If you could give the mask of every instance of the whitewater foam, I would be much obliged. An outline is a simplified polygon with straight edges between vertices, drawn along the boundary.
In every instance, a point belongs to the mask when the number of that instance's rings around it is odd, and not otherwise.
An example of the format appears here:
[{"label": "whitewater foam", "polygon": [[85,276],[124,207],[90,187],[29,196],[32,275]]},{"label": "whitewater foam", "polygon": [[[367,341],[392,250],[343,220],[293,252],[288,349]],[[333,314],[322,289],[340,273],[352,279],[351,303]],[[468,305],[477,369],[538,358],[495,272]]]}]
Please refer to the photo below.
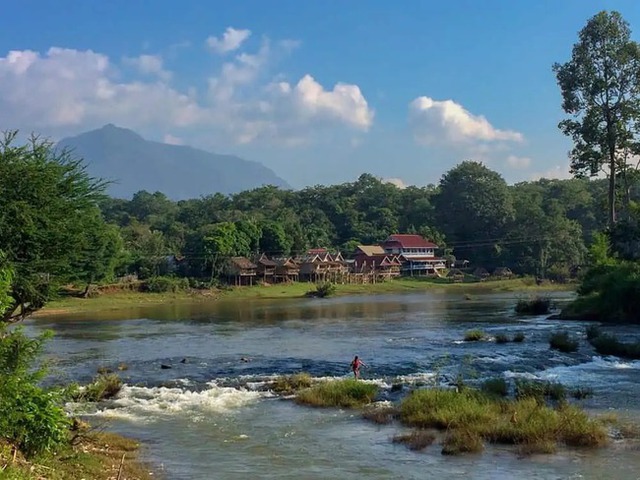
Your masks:
[{"label": "whitewater foam", "polygon": [[190,418],[194,421],[200,421],[206,416],[227,414],[256,401],[265,394],[259,392],[219,386],[210,381],[207,388],[201,391],[193,391],[181,388],[155,387],[143,387],[124,385],[116,398],[105,403],[104,407],[93,414],[102,417],[119,418],[142,422],[154,421],[163,417],[183,415]]}]

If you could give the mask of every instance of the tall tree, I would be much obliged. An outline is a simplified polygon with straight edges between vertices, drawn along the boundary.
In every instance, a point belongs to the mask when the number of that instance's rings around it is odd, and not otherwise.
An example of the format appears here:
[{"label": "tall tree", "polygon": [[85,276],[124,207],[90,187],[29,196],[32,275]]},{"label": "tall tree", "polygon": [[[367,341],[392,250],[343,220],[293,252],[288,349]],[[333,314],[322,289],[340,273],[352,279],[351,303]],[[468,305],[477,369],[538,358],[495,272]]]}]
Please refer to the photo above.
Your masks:
[{"label": "tall tree", "polygon": [[558,125],[564,134],[571,137],[574,143],[571,153],[571,170],[577,176],[594,176],[605,170],[609,179],[608,208],[608,223],[611,228],[616,222],[616,179],[619,173],[626,175],[628,155],[638,151],[638,128],[640,120],[640,45],[630,39],[631,31],[629,25],[618,12],[602,11],[590,19],[579,33],[579,41],[574,45],[571,60],[563,64],[554,64],[553,68],[563,96],[562,108],[573,117],[564,120]]},{"label": "tall tree", "polygon": [[95,216],[97,203],[101,196],[105,184],[88,176],[82,161],[73,158],[66,152],[58,152],[51,143],[34,138],[27,144],[16,145],[17,132],[8,132],[0,142],[0,244],[6,255],[6,261],[15,273],[11,286],[12,303],[0,319],[6,321],[16,321],[24,318],[44,306],[57,282],[69,279],[72,274],[73,262],[78,260],[86,237],[84,229],[86,216]]}]

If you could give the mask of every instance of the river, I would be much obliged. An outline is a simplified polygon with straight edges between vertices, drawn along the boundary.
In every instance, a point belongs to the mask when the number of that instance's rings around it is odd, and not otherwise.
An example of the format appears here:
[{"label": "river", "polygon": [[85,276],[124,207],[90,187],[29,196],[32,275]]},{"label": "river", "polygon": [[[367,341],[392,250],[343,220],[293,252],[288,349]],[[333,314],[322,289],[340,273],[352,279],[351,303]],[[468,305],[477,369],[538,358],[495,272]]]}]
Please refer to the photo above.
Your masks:
[{"label": "river", "polygon": [[[513,307],[520,294],[513,293],[464,295],[456,292],[436,291],[425,293],[343,297],[324,299],[229,301],[167,305],[90,314],[44,317],[26,323],[26,331],[33,334],[49,328],[56,333],[46,348],[57,381],[89,381],[100,367],[128,366],[121,374],[126,384],[118,397],[87,412],[95,423],[107,422],[108,428],[143,441],[143,456],[166,479],[421,479],[425,478],[470,479],[640,479],[640,458],[637,447],[618,441],[601,450],[561,450],[558,454],[520,457],[509,448],[488,446],[483,454],[451,457],[441,455],[437,444],[417,454],[389,440],[403,428],[396,424],[381,426],[364,421],[355,411],[335,409],[311,409],[273,395],[259,387],[276,376],[305,371],[316,377],[349,377],[349,362],[356,353],[368,364],[362,377],[385,387],[401,383],[407,388],[432,382],[436,374],[445,383],[461,373],[471,382],[494,376],[538,378],[558,381],[568,386],[593,388],[594,397],[578,402],[592,412],[614,411],[622,417],[639,418],[640,363],[596,356],[583,337],[586,323],[549,320],[544,317],[515,317]],[[548,350],[548,334],[561,328],[581,337],[579,352],[567,354]],[[465,330],[482,328],[488,335],[525,333],[524,343],[462,342]],[[632,327],[610,327],[611,332],[629,337],[639,333]],[[570,299],[569,293],[552,294],[558,306]]]}]

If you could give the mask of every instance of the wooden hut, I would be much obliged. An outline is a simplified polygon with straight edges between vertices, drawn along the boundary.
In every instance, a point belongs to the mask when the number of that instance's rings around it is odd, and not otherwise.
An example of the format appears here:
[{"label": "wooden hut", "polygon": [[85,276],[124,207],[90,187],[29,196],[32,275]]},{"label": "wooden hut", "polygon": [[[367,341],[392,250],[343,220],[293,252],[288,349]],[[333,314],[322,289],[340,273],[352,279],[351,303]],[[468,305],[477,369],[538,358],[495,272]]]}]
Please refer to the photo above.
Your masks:
[{"label": "wooden hut", "polygon": [[494,277],[502,279],[508,279],[514,276],[511,270],[507,267],[499,267],[494,270],[493,275]]},{"label": "wooden hut", "polygon": [[482,267],[478,267],[473,271],[473,275],[482,281],[486,280],[490,275],[490,274],[486,269]]},{"label": "wooden hut", "polygon": [[262,279],[265,282],[269,282],[274,280],[276,269],[277,263],[269,258],[264,253],[259,256],[253,260],[257,268],[256,271],[257,277]]},{"label": "wooden hut", "polygon": [[274,281],[279,282],[289,282],[298,281],[300,272],[300,268],[298,264],[289,257],[282,258],[277,258],[273,259],[276,265],[275,270],[274,277]]},{"label": "wooden hut", "polygon": [[228,279],[236,286],[243,285],[253,285],[254,279],[256,277],[257,265],[253,263],[246,257],[232,257],[227,260],[225,268],[225,273]]}]

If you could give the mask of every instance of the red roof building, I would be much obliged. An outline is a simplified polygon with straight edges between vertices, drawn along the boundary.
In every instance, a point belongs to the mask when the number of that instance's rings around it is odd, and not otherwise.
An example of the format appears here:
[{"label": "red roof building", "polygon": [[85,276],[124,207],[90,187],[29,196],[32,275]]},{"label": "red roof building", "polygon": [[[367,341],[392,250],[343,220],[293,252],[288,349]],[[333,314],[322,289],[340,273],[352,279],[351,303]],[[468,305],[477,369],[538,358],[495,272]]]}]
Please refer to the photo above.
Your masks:
[{"label": "red roof building", "polygon": [[446,263],[444,259],[435,257],[435,251],[438,247],[436,244],[423,238],[422,236],[413,234],[393,234],[380,244],[386,254],[397,255],[402,262],[402,273],[410,275],[418,275],[435,274],[439,270],[446,268]]}]

